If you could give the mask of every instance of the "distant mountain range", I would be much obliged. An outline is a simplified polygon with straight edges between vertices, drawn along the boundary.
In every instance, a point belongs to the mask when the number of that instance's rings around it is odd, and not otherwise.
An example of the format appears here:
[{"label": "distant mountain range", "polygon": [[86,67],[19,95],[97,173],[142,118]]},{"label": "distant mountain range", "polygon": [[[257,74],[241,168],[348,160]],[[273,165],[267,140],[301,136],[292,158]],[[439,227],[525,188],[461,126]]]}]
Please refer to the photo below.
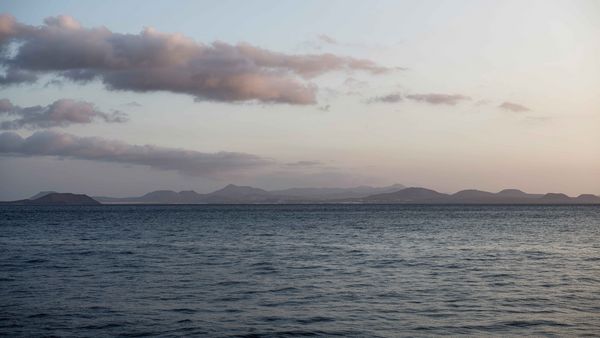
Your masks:
[{"label": "distant mountain range", "polygon": [[403,184],[395,184],[389,186],[381,187],[361,186],[349,188],[294,188],[272,191],[272,193],[285,196],[292,196],[313,199],[326,200],[355,198],[364,197],[370,195],[397,191],[406,188]]},{"label": "distant mountain range", "polygon": [[165,204],[250,204],[259,203],[266,204],[270,203],[279,204],[306,203],[360,203],[367,204],[371,203],[414,204],[600,204],[600,197],[589,194],[584,194],[577,197],[570,197],[561,193],[531,194],[515,189],[506,189],[496,193],[477,190],[463,190],[453,194],[446,194],[425,188],[413,187],[407,188],[400,184],[383,187],[362,186],[349,188],[294,188],[269,191],[257,188],[245,186],[238,186],[230,184],[219,190],[205,194],[200,194],[193,191],[182,191],[178,192],[167,190],[154,191],[139,197],[118,198],[106,197],[93,197],[99,201],[105,203]]},{"label": "distant mountain range", "polygon": [[378,194],[357,199],[357,202],[364,203],[390,203],[413,204],[600,204],[600,197],[589,194],[583,194],[573,198],[561,193],[533,194],[526,193],[516,189],[506,189],[496,193],[477,190],[463,190],[453,194],[446,194],[437,192],[429,189],[413,187],[390,193]]},{"label": "distant mountain range", "polygon": [[531,194],[515,189],[506,189],[496,193],[470,189],[451,194],[442,193],[429,189],[418,187],[411,187],[407,188],[399,184],[383,187],[362,186],[349,188],[294,188],[272,191],[246,186],[239,186],[231,184],[211,193],[201,194],[191,190],[177,192],[169,190],[162,190],[154,191],[138,197],[115,198],[111,197],[90,197],[86,195],[81,195],[48,191],[41,192],[28,199],[8,202],[0,202],[2,204],[35,205],[82,205],[109,204],[301,204],[316,203],[381,204],[600,204],[600,197],[592,194],[583,194],[576,197],[570,197],[561,193]]},{"label": "distant mountain range", "polygon": [[93,197],[103,203],[149,203],[154,204],[158,203],[165,204],[204,204],[208,203],[217,204],[258,203],[316,203],[338,201],[369,196],[375,194],[402,190],[404,186],[397,184],[385,187],[377,187],[363,186],[348,188],[294,188],[282,190],[268,191],[257,188],[230,184],[219,190],[206,194],[200,194],[193,191],[182,191],[178,192],[167,190],[162,190],[151,192],[142,196],[125,198],[99,197]]}]

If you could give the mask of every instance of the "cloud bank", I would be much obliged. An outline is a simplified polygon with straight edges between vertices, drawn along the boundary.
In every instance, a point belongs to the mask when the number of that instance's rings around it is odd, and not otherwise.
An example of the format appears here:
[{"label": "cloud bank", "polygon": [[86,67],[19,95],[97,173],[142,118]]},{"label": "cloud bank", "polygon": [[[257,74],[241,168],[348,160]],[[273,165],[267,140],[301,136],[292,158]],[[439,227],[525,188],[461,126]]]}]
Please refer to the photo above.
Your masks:
[{"label": "cloud bank", "polygon": [[67,99],[60,99],[47,106],[39,106],[22,107],[17,105],[13,105],[11,101],[7,99],[0,99],[0,117],[4,115],[14,117],[14,119],[0,122],[0,129],[4,130],[17,129],[31,129],[57,127],[65,127],[74,124],[87,124],[91,123],[95,120],[100,120],[111,123],[122,123],[128,120],[126,114],[119,111],[115,111],[111,113],[106,113],[96,109],[92,103]]},{"label": "cloud bank", "polygon": [[82,27],[76,20],[68,16],[48,17],[41,26],[33,26],[20,23],[12,15],[0,15],[0,47],[5,51],[15,49],[0,58],[0,65],[4,67],[6,73],[0,77],[0,85],[12,85],[33,82],[42,74],[51,74],[73,81],[83,83],[99,79],[109,90],[125,90],[139,92],[166,91],[192,95],[198,100],[233,102],[256,100],[265,103],[316,104],[316,87],[307,81],[312,78],[328,72],[361,70],[373,74],[385,73],[392,69],[380,66],[369,60],[327,54],[307,54],[297,55],[275,52],[245,43],[233,45],[218,41],[210,44],[202,44],[180,34],[162,33],[148,27],[138,34],[122,34],[112,32],[105,27],[89,28]]},{"label": "cloud bank", "polygon": [[230,152],[204,153],[196,151],[147,145],[133,145],[118,141],[92,137],[80,137],[68,134],[51,131],[39,131],[24,139],[15,132],[0,133],[0,154],[10,154],[24,156],[55,156],[68,158],[148,166],[155,169],[164,170],[174,170],[186,175],[197,176],[217,177],[222,174],[270,165],[273,161],[251,154]]}]

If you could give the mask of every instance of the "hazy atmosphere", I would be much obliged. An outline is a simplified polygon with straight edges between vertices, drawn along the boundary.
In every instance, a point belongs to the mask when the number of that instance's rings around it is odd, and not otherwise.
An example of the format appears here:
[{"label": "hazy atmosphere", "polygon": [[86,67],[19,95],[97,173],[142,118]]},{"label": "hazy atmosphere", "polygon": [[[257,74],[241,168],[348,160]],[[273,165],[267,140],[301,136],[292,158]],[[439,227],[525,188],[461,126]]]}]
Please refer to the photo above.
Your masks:
[{"label": "hazy atmosphere", "polygon": [[230,183],[266,188],[380,186],[398,183],[408,186],[425,186],[445,193],[470,188],[494,191],[512,187],[531,192],[562,192],[575,196],[582,193],[600,194],[600,1],[409,1],[309,1],[295,2],[265,1],[241,2],[156,1],[149,7],[145,1],[112,2],[50,1],[2,1],[0,7],[0,200],[25,198],[44,190],[115,196],[133,196],[159,189],[211,191]]},{"label": "hazy atmosphere", "polygon": [[0,2],[0,286],[0,334],[15,337],[463,337],[562,337],[599,336],[600,322],[600,0],[387,0],[154,0],[84,1],[7,0]]}]

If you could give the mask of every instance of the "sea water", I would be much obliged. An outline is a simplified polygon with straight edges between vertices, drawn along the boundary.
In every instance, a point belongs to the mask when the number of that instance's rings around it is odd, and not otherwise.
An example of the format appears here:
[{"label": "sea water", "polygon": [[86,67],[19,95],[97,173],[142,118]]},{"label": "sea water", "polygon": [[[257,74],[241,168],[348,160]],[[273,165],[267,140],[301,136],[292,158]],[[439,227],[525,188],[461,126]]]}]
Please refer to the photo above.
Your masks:
[{"label": "sea water", "polygon": [[105,206],[88,207],[0,206],[0,334],[11,336],[241,336],[262,337],[305,336],[381,336],[484,335],[507,336],[540,335],[600,335],[600,206],[593,206],[273,205]]}]

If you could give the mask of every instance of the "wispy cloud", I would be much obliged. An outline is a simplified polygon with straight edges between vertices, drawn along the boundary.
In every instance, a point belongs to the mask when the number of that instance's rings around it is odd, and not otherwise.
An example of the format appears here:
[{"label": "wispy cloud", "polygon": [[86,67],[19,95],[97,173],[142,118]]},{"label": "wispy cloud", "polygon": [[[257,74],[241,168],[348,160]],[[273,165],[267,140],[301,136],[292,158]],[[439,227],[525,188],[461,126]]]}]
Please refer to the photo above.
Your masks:
[{"label": "wispy cloud", "polygon": [[122,105],[129,107],[136,108],[138,108],[144,106],[138,102],[134,101],[130,101],[132,102],[128,102]]},{"label": "wispy cloud", "polygon": [[526,116],[525,118],[524,116],[524,121],[531,124],[537,124],[546,123],[552,120],[553,119],[549,116]]},{"label": "wispy cloud", "polygon": [[382,96],[372,97],[365,102],[370,103],[394,103],[401,102],[403,99],[402,95],[398,93],[392,93]]},{"label": "wispy cloud", "polygon": [[205,153],[191,150],[161,147],[152,145],[133,145],[123,142],[93,137],[79,137],[74,135],[49,131],[39,131],[24,139],[15,132],[0,133],[0,154],[10,154],[24,156],[54,156],[77,159],[121,163],[125,164],[142,165],[161,170],[174,170],[184,174],[195,176],[213,176],[217,177],[223,174],[266,166],[274,162],[268,159],[251,154],[231,152]]},{"label": "wispy cloud", "polygon": [[0,84],[7,85],[33,82],[41,74],[54,74],[62,78],[81,83],[99,79],[109,89],[141,92],[166,91],[194,95],[196,99],[229,102],[256,100],[265,103],[316,104],[316,87],[306,80],[333,71],[363,71],[373,74],[380,74],[394,70],[378,65],[374,61],[330,54],[284,54],[244,43],[233,45],[218,41],[210,44],[202,44],[180,34],[163,33],[148,27],[138,34],[122,34],[112,32],[105,27],[93,28],[82,27],[73,17],[63,16],[46,18],[44,26],[32,26],[19,23],[11,15],[0,15],[0,47],[14,46],[14,55],[1,58],[0,63],[5,69],[5,75],[0,78]]},{"label": "wispy cloud", "polygon": [[318,161],[314,161],[302,160],[304,161],[300,161],[287,163],[285,165],[289,167],[311,167],[318,166],[322,165],[322,162]]},{"label": "wispy cloud", "polygon": [[488,99],[479,99],[473,104],[476,106],[483,106],[488,105],[492,103],[492,101]]},{"label": "wispy cloud", "polygon": [[319,111],[326,112],[330,111],[331,105],[327,104],[326,105],[320,106],[318,108]]},{"label": "wispy cloud", "polygon": [[360,88],[364,88],[368,86],[368,83],[365,81],[361,80],[357,80],[357,79],[353,77],[349,77],[344,80],[343,85],[344,85],[350,88],[355,89]]},{"label": "wispy cloud", "polygon": [[22,107],[17,105],[13,105],[11,101],[7,99],[0,99],[0,116],[7,116],[14,117],[14,119],[0,122],[0,129],[6,130],[13,129],[31,129],[57,127],[65,127],[74,124],[87,124],[91,123],[95,120],[100,120],[111,123],[122,123],[128,120],[126,114],[119,111],[115,111],[111,113],[106,113],[99,110],[91,103],[83,101],[77,101],[69,99],[60,99],[46,106],[36,106]]},{"label": "wispy cloud", "polygon": [[329,44],[338,44],[338,41],[332,37],[325,34],[321,34],[316,37],[320,40],[320,41]]},{"label": "wispy cloud", "polygon": [[514,112],[524,112],[531,111],[531,109],[523,105],[516,103],[506,101],[501,104],[501,105],[497,106],[502,109],[507,110]]},{"label": "wispy cloud", "polygon": [[428,94],[415,94],[407,95],[406,98],[416,101],[421,102],[427,103],[435,105],[455,105],[462,101],[467,100],[472,100],[469,96],[454,94],[426,93]]}]

